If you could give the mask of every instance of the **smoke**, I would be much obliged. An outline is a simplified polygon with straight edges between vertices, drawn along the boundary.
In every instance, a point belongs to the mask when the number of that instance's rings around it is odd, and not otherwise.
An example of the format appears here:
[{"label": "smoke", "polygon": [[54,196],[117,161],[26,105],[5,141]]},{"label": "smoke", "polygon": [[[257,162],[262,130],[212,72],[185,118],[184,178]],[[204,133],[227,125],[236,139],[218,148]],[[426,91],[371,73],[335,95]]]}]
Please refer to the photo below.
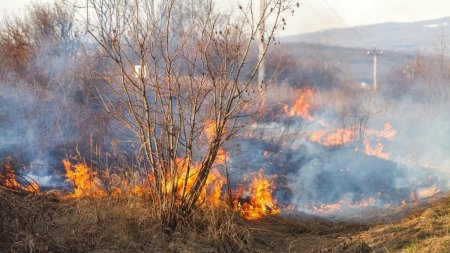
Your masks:
[{"label": "smoke", "polygon": [[[293,206],[298,210],[315,214],[324,214],[321,209],[336,204],[342,209],[377,208],[394,207],[423,198],[428,198],[440,191],[448,190],[450,178],[448,171],[450,165],[448,156],[450,127],[450,116],[446,109],[449,105],[447,100],[435,96],[424,100],[424,96],[431,96],[424,85],[420,96],[408,92],[399,98],[386,98],[381,94],[376,95],[371,91],[357,88],[352,92],[340,90],[334,93],[329,90],[316,89],[310,103],[310,113],[314,120],[309,120],[299,116],[293,117],[283,112],[283,106],[293,106],[301,91],[279,86],[271,89],[267,95],[267,105],[263,117],[248,128],[250,134],[240,139],[240,153],[234,162],[235,167],[243,171],[235,174],[243,174],[263,168],[267,174],[276,175],[277,195],[280,204]],[[334,142],[342,141],[341,145],[327,144],[333,133],[349,134],[348,140],[338,137]],[[310,136],[321,131],[326,133],[314,141]],[[348,129],[339,133],[338,129]],[[342,212],[341,216],[349,213]]]},{"label": "smoke", "polygon": [[[438,192],[450,189],[450,157],[447,152],[450,148],[450,114],[448,110],[450,94],[447,89],[433,89],[421,82],[399,97],[387,97],[359,87],[344,87],[334,88],[334,81],[328,84],[314,90],[312,96],[306,95],[304,90],[287,85],[281,85],[271,88],[267,93],[265,111],[250,124],[239,138],[231,143],[228,163],[233,185],[241,182],[244,177],[264,168],[264,173],[273,176],[277,189],[275,193],[280,205],[290,205],[299,210],[315,214],[322,207],[337,204],[348,208],[397,206],[421,198],[429,197]],[[2,77],[0,93],[0,157],[12,156],[23,165],[24,173],[44,187],[64,187],[61,159],[83,157],[98,165],[102,162],[136,149],[119,143],[132,143],[133,138],[118,122],[110,120],[97,97],[99,85],[87,75],[85,64],[91,69],[103,63],[91,62],[79,53],[80,46],[76,40],[58,43],[42,40],[27,63],[25,76],[13,71]],[[306,79],[316,79],[321,76],[319,83],[327,81],[320,75],[312,75]],[[299,106],[301,110],[292,110],[292,106]]]},{"label": "smoke", "polygon": [[[39,179],[44,179],[46,175],[54,175],[54,168],[58,167],[61,158],[68,155],[68,146],[79,142],[81,134],[79,127],[88,115],[83,112],[85,105],[80,98],[82,94],[75,81],[69,73],[77,68],[71,57],[64,56],[52,58],[46,56],[44,65],[39,53],[35,62],[30,64],[29,74],[32,78],[23,78],[19,77],[9,78],[3,82],[0,97],[2,101],[0,105],[0,113],[1,117],[0,126],[1,131],[0,140],[2,146],[1,157],[12,156],[22,164],[27,165]],[[38,181],[43,185],[47,185],[51,182],[60,181],[47,179]],[[37,70],[41,76],[36,75]]]},{"label": "smoke", "polygon": [[68,158],[82,158],[99,164],[104,158],[112,162],[116,153],[125,153],[129,150],[120,144],[122,139],[129,141],[130,135],[114,122],[110,118],[103,109],[97,97],[97,89],[89,76],[85,65],[90,64],[79,52],[80,47],[76,42],[55,44],[54,42],[41,41],[29,61],[25,65],[26,70],[24,76],[12,69],[7,75],[1,77],[0,101],[0,157],[14,157],[22,173],[35,180],[43,187],[60,187],[65,184],[62,178],[63,168],[61,161]]}]

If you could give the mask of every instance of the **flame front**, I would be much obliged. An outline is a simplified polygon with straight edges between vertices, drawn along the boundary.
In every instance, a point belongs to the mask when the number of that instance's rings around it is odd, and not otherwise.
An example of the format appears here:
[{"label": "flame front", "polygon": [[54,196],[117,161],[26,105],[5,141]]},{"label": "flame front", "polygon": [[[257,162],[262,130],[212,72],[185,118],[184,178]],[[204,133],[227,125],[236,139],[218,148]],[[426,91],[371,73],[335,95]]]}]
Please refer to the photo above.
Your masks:
[{"label": "flame front", "polygon": [[[205,120],[203,124],[206,137],[209,143],[212,142],[217,134],[216,126],[216,122],[213,120]],[[225,163],[227,156],[226,152],[224,149],[220,148],[219,149],[217,153],[215,161],[216,165],[222,164]]]},{"label": "flame front", "polygon": [[16,172],[14,168],[8,163],[4,163],[1,165],[0,180],[0,185],[2,185],[7,188],[12,189],[17,189],[35,193],[40,191],[39,190],[39,186],[36,182],[32,181],[33,182],[29,182],[28,181],[26,185],[24,185],[20,183],[16,180]]},{"label": "flame front", "polygon": [[237,207],[243,217],[250,220],[260,219],[266,215],[271,214],[276,214],[280,213],[280,209],[277,207],[276,202],[272,197],[273,185],[268,179],[264,177],[262,169],[260,170],[257,175],[253,180],[250,186],[249,197],[249,201],[244,203],[237,203]]},{"label": "flame front", "polygon": [[323,204],[318,207],[313,205],[312,210],[315,212],[325,214],[332,214],[344,209],[354,209],[358,208],[365,207],[375,206],[377,200],[373,197],[370,198],[361,200],[362,201],[354,202],[350,201],[342,200],[336,203],[330,204]]},{"label": "flame front", "polygon": [[[236,209],[244,218],[252,220],[261,218],[269,214],[276,214],[280,213],[280,209],[276,206],[276,202],[272,197],[273,183],[263,175],[263,171],[261,170],[251,182],[249,189],[249,193],[251,197],[248,203],[238,203],[238,200],[234,200]],[[74,191],[68,197],[103,197],[108,196],[107,191],[104,190],[96,177],[96,173],[94,172],[85,164],[80,163],[72,166],[68,160],[63,161],[65,167],[66,173],[65,177],[73,183]],[[167,194],[174,192],[178,201],[186,192],[191,191],[199,171],[199,165],[188,167],[188,160],[180,158],[177,161],[178,170],[176,179],[166,178],[163,191]],[[199,204],[206,203],[211,206],[224,206],[224,201],[222,189],[227,180],[217,171],[213,169],[210,173],[198,201]],[[149,180],[139,185],[132,186],[126,179],[121,181],[121,185],[112,189],[109,195],[116,197],[125,196],[129,194],[137,196],[142,196],[145,192],[149,192],[152,189],[148,182],[152,182],[152,178],[149,174]],[[234,195],[240,195],[242,191],[237,191]]]},{"label": "flame front", "polygon": [[[174,191],[176,196],[178,200],[182,198],[184,193],[185,194],[191,190],[199,173],[200,169],[200,165],[193,164],[189,165],[187,159],[177,158],[177,168],[178,170],[175,176],[177,178],[167,178],[165,181],[163,192],[170,194]],[[221,202],[222,188],[226,181],[224,177],[220,173],[215,170],[212,170],[207,178],[205,186],[200,194],[198,202],[200,203],[205,202],[211,205],[215,206],[219,206]]]},{"label": "flame front", "polygon": [[286,105],[282,108],[289,117],[301,117],[308,121],[312,121],[313,119],[309,111],[310,111],[310,104],[313,96],[313,92],[311,88],[308,87],[299,91],[300,93],[298,97],[295,101],[293,106],[289,111],[289,107]]},{"label": "flame front", "polygon": [[375,156],[382,159],[389,160],[391,155],[391,153],[389,153],[383,152],[384,147],[383,144],[379,143],[376,144],[375,148],[372,148],[371,145],[370,141],[365,141],[365,154],[371,156]]},{"label": "flame front", "polygon": [[331,131],[329,132],[325,130],[319,130],[315,132],[309,137],[309,141],[319,143],[322,145],[330,147],[343,145],[349,143],[353,140],[355,136],[354,131],[350,129],[340,128],[335,131]]},{"label": "flame front", "polygon": [[66,172],[65,176],[67,180],[72,182],[74,186],[74,192],[69,196],[74,197],[81,197],[85,196],[100,197],[106,196],[105,192],[102,188],[97,178],[96,177],[96,173],[94,172],[85,164],[80,163],[73,166],[73,171],[71,168],[71,163],[67,160],[63,160],[64,167]]}]

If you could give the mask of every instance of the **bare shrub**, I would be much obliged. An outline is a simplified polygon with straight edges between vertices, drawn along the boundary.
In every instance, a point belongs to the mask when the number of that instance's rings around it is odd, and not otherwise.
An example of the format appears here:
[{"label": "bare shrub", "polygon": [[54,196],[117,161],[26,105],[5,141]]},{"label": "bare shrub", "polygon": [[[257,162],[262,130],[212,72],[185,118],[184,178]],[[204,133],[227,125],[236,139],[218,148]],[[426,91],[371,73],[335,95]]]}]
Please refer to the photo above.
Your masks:
[{"label": "bare shrub", "polygon": [[[156,1],[134,2],[115,0],[91,0],[89,4],[89,33],[100,49],[92,53],[108,64],[104,68],[93,71],[95,77],[109,86],[110,90],[102,95],[104,107],[139,139],[140,149],[145,156],[158,194],[159,215],[163,225],[169,231],[174,231],[179,221],[187,220],[199,206],[198,200],[211,170],[217,165],[216,157],[223,144],[234,137],[241,127],[244,113],[251,113],[251,106],[260,95],[264,87],[259,87],[254,80],[262,59],[252,63],[248,61],[252,45],[263,22],[268,24],[266,45],[273,43],[273,35],[280,27],[282,13],[291,7],[290,1],[280,0],[268,1],[262,20],[254,17],[251,0],[247,6],[240,6],[238,11],[230,16],[220,15],[209,0],[198,2],[185,2],[173,0],[160,3]],[[184,184],[181,191],[172,185]],[[193,177],[194,184],[187,185]],[[195,167],[197,172],[191,175]]]}]

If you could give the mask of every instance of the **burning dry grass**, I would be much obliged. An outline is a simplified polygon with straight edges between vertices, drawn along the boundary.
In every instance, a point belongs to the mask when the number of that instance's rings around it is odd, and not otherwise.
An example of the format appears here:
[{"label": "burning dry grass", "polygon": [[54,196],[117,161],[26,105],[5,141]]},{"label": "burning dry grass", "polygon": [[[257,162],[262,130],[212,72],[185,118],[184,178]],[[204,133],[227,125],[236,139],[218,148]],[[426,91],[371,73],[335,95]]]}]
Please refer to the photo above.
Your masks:
[{"label": "burning dry grass", "polygon": [[119,194],[116,190],[106,191],[94,172],[84,164],[79,164],[72,166],[69,162],[65,161],[66,176],[73,181],[74,185],[73,193],[63,193],[59,190],[43,191],[32,191],[17,182],[18,175],[13,163],[6,163],[2,166],[0,181],[0,215],[2,224],[0,234],[0,252],[157,252],[251,252],[252,238],[248,229],[244,226],[238,226],[236,221],[242,219],[237,212],[223,206],[205,206],[187,220],[183,220],[174,232],[167,234],[161,224],[156,202],[148,190],[143,194],[135,194],[128,189],[136,189],[131,185]]},{"label": "burning dry grass", "polygon": [[[181,226],[171,236],[164,233],[156,216],[155,206],[146,198],[76,198],[60,200],[51,194],[23,194],[13,193],[2,190],[0,194],[2,198],[1,207],[2,226],[0,252],[11,252],[320,252],[318,249],[327,250],[322,252],[330,252],[334,248],[339,247],[339,237],[346,233],[355,233],[356,226],[335,223],[311,218],[306,220],[301,220],[294,217],[267,216],[257,222],[244,219],[236,213],[228,209],[204,208],[194,215],[192,221]],[[343,250],[342,252],[360,252]]]},{"label": "burning dry grass", "polygon": [[[85,166],[66,164],[66,172],[81,183],[75,184],[72,194],[64,194],[59,191],[31,191],[15,180],[19,178],[13,163],[3,163],[0,185],[0,217],[2,224],[0,234],[0,252],[11,252],[417,252],[444,252],[450,245],[449,227],[450,221],[450,196],[437,206],[435,199],[426,205],[404,206],[373,215],[373,219],[358,220],[351,216],[347,221],[332,221],[312,217],[298,213],[278,216],[264,215],[253,220],[244,219],[241,215],[246,209],[231,209],[225,205],[206,205],[187,220],[183,220],[174,232],[166,233],[160,222],[156,203],[150,194],[133,194],[135,188],[130,176],[125,182],[120,176],[110,176],[111,181],[118,181],[107,187],[98,180],[98,176]],[[271,201],[263,201],[258,205],[269,210],[264,214],[280,212]],[[259,191],[252,191],[254,197],[261,195],[258,199],[270,198],[270,185]],[[252,184],[250,188],[257,188],[270,183],[260,172],[252,182],[261,181],[265,184]],[[405,216],[411,217],[401,221],[391,222]],[[256,208],[255,199],[250,199],[249,203]],[[121,187],[121,192],[113,191],[114,187]],[[430,209],[430,204],[436,206]]]},{"label": "burning dry grass", "polygon": [[[172,234],[165,233],[159,220],[157,206],[149,194],[143,195],[101,195],[83,194],[77,197],[65,195],[58,191],[28,191],[22,188],[12,188],[5,185],[5,181],[0,181],[0,215],[1,219],[0,244],[0,252],[314,252],[318,249],[333,249],[341,239],[337,239],[342,232],[356,231],[347,229],[354,225],[342,224],[310,218],[301,220],[296,217],[266,216],[256,220],[248,220],[242,217],[239,212],[223,206],[202,208],[188,220],[183,221]],[[264,180],[261,175],[258,179]],[[328,238],[324,243],[323,238]]]},{"label": "burning dry grass", "polygon": [[[7,252],[446,252],[450,245],[450,197],[437,204],[435,199],[422,205],[410,206],[406,209],[399,209],[389,215],[381,215],[375,219],[376,224],[324,220],[299,213],[280,216],[266,216],[258,220],[246,220],[232,210],[225,208],[201,208],[189,222],[183,222],[171,236],[165,233],[158,220],[156,206],[150,198],[139,196],[94,198],[87,196],[79,198],[61,198],[57,192],[35,193],[22,190],[12,191],[8,188],[1,186],[0,191],[0,215],[2,223],[0,234],[0,252]],[[385,222],[394,220],[408,214],[408,218],[395,222]]]}]

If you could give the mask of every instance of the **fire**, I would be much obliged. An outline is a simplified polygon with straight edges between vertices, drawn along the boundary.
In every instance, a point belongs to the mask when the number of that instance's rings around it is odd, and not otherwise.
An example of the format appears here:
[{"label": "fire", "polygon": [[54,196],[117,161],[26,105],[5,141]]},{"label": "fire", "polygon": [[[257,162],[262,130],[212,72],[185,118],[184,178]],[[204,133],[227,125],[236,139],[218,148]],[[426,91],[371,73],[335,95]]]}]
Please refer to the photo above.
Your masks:
[{"label": "fire", "polygon": [[374,148],[371,147],[371,145],[370,141],[365,141],[365,154],[369,155],[370,156],[375,156],[382,159],[389,160],[391,155],[391,153],[389,153],[383,152],[384,147],[381,143],[377,143],[376,147]]},{"label": "fire", "polygon": [[16,188],[20,188],[21,185],[16,181],[16,175],[10,164],[6,163],[2,165],[3,173],[0,173],[0,181],[5,187],[13,189]]},{"label": "fire", "polygon": [[311,88],[306,88],[302,90],[300,90],[300,94],[298,98],[296,99],[294,105],[289,111],[289,107],[286,105],[282,108],[289,117],[301,117],[308,121],[312,121],[313,119],[309,111],[310,109],[310,104],[313,96],[313,92]]},{"label": "fire", "polygon": [[[204,124],[204,129],[208,142],[210,142],[213,140],[217,133],[216,128],[216,122],[213,120],[205,120],[203,124]],[[226,151],[221,148],[220,147],[216,156],[216,161],[215,159],[216,164],[224,164],[226,160],[227,156]]]},{"label": "fire", "polygon": [[[86,196],[95,197],[104,197],[108,195],[96,177],[96,173],[94,172],[85,164],[80,163],[72,166],[68,160],[63,161],[65,167],[66,173],[65,177],[69,180],[73,182],[74,188],[74,192],[68,196],[73,197],[82,197]],[[178,158],[176,162],[178,168],[176,173],[175,178],[166,178],[162,191],[170,195],[174,190],[177,200],[181,198],[183,194],[185,178],[187,181],[185,192],[190,191],[200,170],[199,165],[191,165],[189,168],[187,159]],[[204,188],[200,195],[199,202],[205,202],[214,206],[219,206],[221,202],[222,188],[225,183],[224,177],[216,171],[211,171],[208,177]],[[110,195],[114,197],[121,197],[130,195],[135,196],[142,196],[151,191],[151,182],[153,182],[153,177],[149,173],[148,178],[139,184],[131,184],[128,179],[122,179],[117,186],[112,188]]]},{"label": "fire", "polygon": [[243,203],[237,203],[237,209],[240,211],[241,215],[247,219],[252,220],[259,219],[269,214],[276,214],[280,213],[280,209],[277,207],[276,202],[272,197],[273,185],[268,179],[263,176],[263,170],[260,170],[257,176],[253,180],[250,186],[250,190],[248,194],[249,199]]},{"label": "fire", "polygon": [[367,136],[372,137],[382,138],[390,140],[397,135],[397,131],[394,130],[392,124],[390,123],[385,123],[384,125],[384,129],[380,131],[379,131],[372,129],[367,129],[366,132]]},{"label": "fire", "polygon": [[327,131],[325,130],[319,130],[313,133],[313,134],[309,136],[309,141],[318,143],[322,143],[322,139],[323,139],[325,135],[326,137]]},{"label": "fire", "polygon": [[375,206],[377,200],[373,197],[370,198],[361,200],[361,201],[354,202],[345,200],[342,200],[336,203],[330,204],[323,204],[318,207],[314,205],[313,208],[312,206],[313,211],[324,214],[332,214],[337,212],[343,209],[354,209],[358,208]]},{"label": "fire", "polygon": [[309,141],[319,143],[322,145],[331,147],[332,146],[338,146],[343,145],[349,143],[353,140],[355,136],[354,131],[350,129],[340,128],[335,131],[329,132],[325,130],[319,130],[315,132],[309,136]]},{"label": "fire", "polygon": [[150,190],[149,179],[148,179],[139,184],[131,184],[128,179],[122,179],[119,184],[118,186],[112,188],[111,195],[112,196],[118,198],[116,197],[131,196],[136,196],[141,197],[150,192]]},{"label": "fire", "polygon": [[441,191],[436,187],[438,186],[430,186],[432,187],[425,188],[417,191],[417,194],[418,198],[429,198],[434,196]]},{"label": "fire", "polygon": [[39,185],[35,182],[34,181],[30,182],[26,185],[23,185],[19,183],[16,179],[17,175],[15,170],[11,164],[7,163],[3,163],[1,168],[2,170],[0,173],[0,185],[4,185],[7,188],[14,189],[18,189],[30,192],[38,192],[39,190]]},{"label": "fire", "polygon": [[[63,160],[64,167],[66,172],[65,176],[68,180],[73,182],[74,188],[74,192],[69,196],[74,197],[81,197],[85,196],[98,197],[102,197],[107,195],[100,185],[99,181],[96,177],[96,173],[92,171],[86,164],[81,163],[71,166],[71,163],[67,160]],[[70,168],[73,167],[73,170]]]},{"label": "fire", "polygon": [[[179,199],[183,196],[183,192],[187,192],[191,190],[198,175],[200,171],[200,165],[196,165],[192,164],[189,166],[187,159],[177,158],[177,165],[178,171],[175,180],[171,180],[174,178],[168,178],[165,183],[163,191],[169,194],[174,190],[178,199]],[[222,193],[222,188],[226,181],[224,177],[217,171],[214,170],[210,172],[208,177],[204,188],[200,195],[199,200],[199,204],[204,202],[214,206],[219,206],[222,201],[221,199]],[[184,189],[185,181],[186,183],[186,188]]]},{"label": "fire", "polygon": [[[359,129],[356,126],[348,128],[340,128],[333,130],[327,130],[321,129],[316,131],[309,135],[308,140],[312,142],[315,142],[328,147],[339,146],[347,144],[353,141],[357,135],[355,129]],[[392,124],[386,122],[383,130],[368,129],[364,132],[367,138],[364,142],[365,146],[365,154],[370,155],[376,156],[383,159],[389,159],[391,154],[383,152],[384,146],[380,143],[377,144],[375,148],[372,148],[370,141],[375,138],[378,139],[385,139],[389,140],[396,136],[397,132],[393,128]],[[327,122],[323,120],[318,120],[319,125],[325,127],[329,126]]]}]

